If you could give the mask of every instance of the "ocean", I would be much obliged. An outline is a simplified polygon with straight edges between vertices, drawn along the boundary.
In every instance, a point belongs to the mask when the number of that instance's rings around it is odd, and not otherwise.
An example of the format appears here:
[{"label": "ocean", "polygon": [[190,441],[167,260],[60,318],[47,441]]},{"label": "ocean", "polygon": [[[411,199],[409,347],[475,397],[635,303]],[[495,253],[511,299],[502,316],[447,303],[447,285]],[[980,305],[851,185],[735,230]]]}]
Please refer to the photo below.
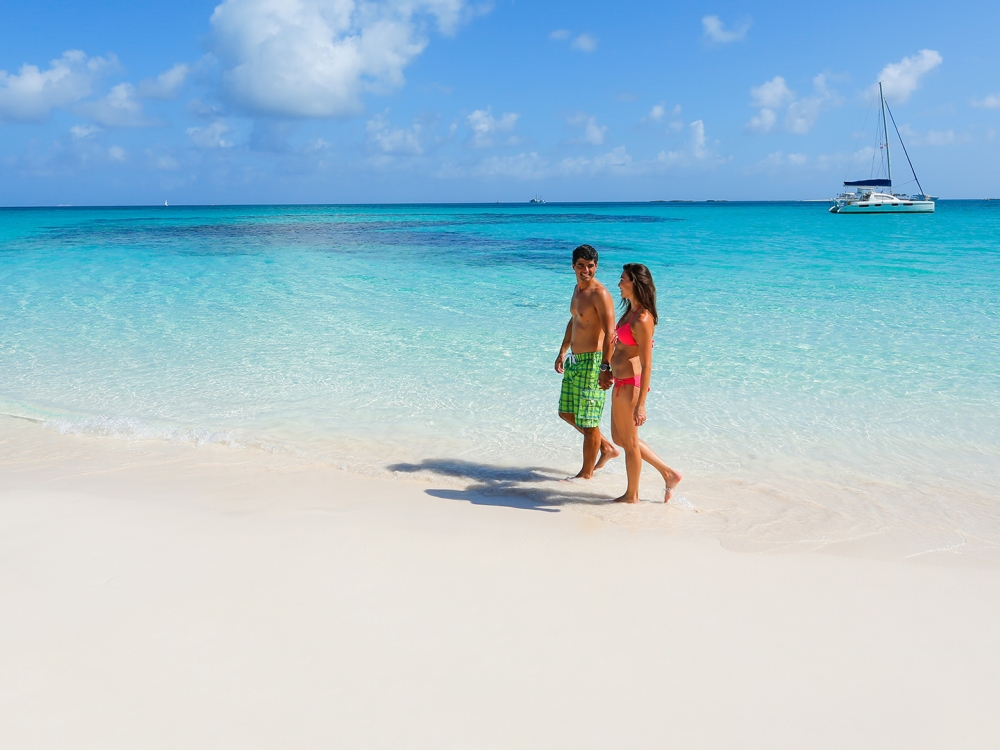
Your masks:
[{"label": "ocean", "polygon": [[[115,440],[164,440],[281,453],[305,462],[327,462],[363,473],[417,475],[539,497],[541,483],[579,469],[580,437],[555,416],[560,378],[553,370],[573,291],[572,248],[586,242],[600,251],[598,278],[614,293],[623,262],[645,262],[657,283],[660,315],[644,439],[686,477],[671,508],[641,505],[658,525],[704,523],[746,549],[867,544],[870,539],[904,557],[948,549],[971,558],[994,559],[1000,549],[1000,202],[940,201],[935,215],[836,216],[822,203],[705,203],[77,208],[0,209],[0,414],[34,421],[38,429]],[[581,494],[581,505],[598,506],[625,486],[620,458]],[[651,501],[663,496],[659,477],[647,467],[641,495]]]}]

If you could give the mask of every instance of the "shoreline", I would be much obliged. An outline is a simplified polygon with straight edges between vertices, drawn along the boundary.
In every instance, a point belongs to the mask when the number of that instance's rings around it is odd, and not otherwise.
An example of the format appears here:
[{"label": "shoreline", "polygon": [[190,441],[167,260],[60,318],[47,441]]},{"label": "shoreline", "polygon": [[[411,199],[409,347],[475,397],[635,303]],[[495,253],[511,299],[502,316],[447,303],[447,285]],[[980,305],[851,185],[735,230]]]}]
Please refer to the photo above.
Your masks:
[{"label": "shoreline", "polygon": [[[794,476],[780,463],[781,480],[767,473],[772,464],[764,464],[751,473],[746,468],[727,478],[690,469],[668,506],[661,503],[662,482],[648,466],[644,468],[639,506],[610,503],[625,484],[624,466],[614,462],[587,481],[560,481],[572,475],[576,464],[543,461],[526,464],[483,463],[449,445],[392,444],[370,440],[345,441],[336,455],[316,454],[264,442],[169,437],[162,430],[139,433],[65,430],[55,423],[27,417],[0,414],[0,442],[9,456],[0,466],[9,487],[11,471],[44,477],[44,482],[65,482],[67,458],[109,470],[156,471],[160,465],[173,465],[196,486],[212,487],[217,483],[210,466],[225,472],[237,467],[257,472],[328,473],[335,484],[364,478],[417,486],[454,497],[477,496],[480,503],[579,515],[628,528],[712,540],[735,552],[757,553],[814,552],[839,556],[890,561],[920,560],[934,564],[982,566],[1000,569],[1000,535],[990,520],[992,511],[985,507],[978,517],[954,516],[952,529],[941,525],[941,518],[902,517],[895,508],[880,506],[881,498],[913,490],[889,477],[873,478],[869,487],[855,487],[839,481],[821,464],[798,467]],[[925,504],[948,503],[942,484],[925,488]]]},{"label": "shoreline", "polygon": [[944,554],[900,562],[799,551],[756,554],[729,550],[698,527],[650,528],[641,520],[666,509],[645,503],[616,518],[599,518],[584,504],[547,506],[498,491],[486,494],[437,482],[361,477],[326,466],[293,466],[281,457],[222,448],[119,442],[79,436],[44,435],[45,449],[6,426],[0,475],[0,591],[9,613],[0,630],[0,701],[8,743],[23,747],[314,747],[320,743],[359,747],[659,746],[670,740],[698,746],[836,747],[989,746],[998,733],[1000,577],[992,566],[959,564]]}]

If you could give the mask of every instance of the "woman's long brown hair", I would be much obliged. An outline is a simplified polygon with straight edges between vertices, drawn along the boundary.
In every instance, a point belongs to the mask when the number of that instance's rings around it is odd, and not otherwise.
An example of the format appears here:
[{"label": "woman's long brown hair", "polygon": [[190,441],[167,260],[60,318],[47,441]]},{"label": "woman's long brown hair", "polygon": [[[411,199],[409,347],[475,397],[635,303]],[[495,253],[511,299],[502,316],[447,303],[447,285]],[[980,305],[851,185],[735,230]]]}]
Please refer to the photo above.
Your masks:
[{"label": "woman's long brown hair", "polygon": [[[645,265],[637,263],[624,264],[623,269],[633,284],[634,295],[640,306],[651,314],[655,325],[659,322],[656,307],[656,288],[649,270]],[[622,321],[626,318],[631,311],[631,302],[627,299],[622,299],[623,312]]]}]

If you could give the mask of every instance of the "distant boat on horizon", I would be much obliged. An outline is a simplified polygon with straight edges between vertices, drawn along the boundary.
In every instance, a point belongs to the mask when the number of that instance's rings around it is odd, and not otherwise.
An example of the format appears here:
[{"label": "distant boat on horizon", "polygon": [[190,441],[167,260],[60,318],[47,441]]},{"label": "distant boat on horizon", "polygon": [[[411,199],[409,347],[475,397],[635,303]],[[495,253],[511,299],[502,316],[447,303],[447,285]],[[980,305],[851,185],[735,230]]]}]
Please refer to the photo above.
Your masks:
[{"label": "distant boat on horizon", "polygon": [[536,195],[536,196],[532,198],[529,202],[531,204],[544,204],[545,200],[541,198],[542,197]]},{"label": "distant boat on horizon", "polygon": [[[872,177],[865,180],[847,181],[843,183],[845,188],[855,188],[854,192],[845,191],[836,198],[829,211],[836,214],[845,213],[870,214],[895,213],[933,213],[935,209],[934,199],[923,191],[892,115],[885,101],[881,80],[878,85],[881,106],[879,123],[877,131],[880,152],[884,152],[884,160],[880,160],[879,172],[886,176],[875,177],[874,158],[872,169]],[[892,175],[886,114],[887,110],[920,193],[911,196],[892,193]]]},{"label": "distant boat on horizon", "polygon": [[168,201],[165,200],[164,202],[164,206],[167,207],[169,206]]}]

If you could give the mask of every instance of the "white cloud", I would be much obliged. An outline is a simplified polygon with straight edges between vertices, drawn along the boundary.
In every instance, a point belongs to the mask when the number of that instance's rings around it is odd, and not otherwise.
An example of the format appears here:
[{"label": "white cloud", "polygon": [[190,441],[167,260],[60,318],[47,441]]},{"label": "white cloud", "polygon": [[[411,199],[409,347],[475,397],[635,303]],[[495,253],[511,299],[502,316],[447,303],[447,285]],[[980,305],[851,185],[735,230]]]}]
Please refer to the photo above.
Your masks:
[{"label": "white cloud", "polygon": [[137,96],[136,87],[129,83],[120,83],[113,87],[107,95],[96,102],[89,102],[79,105],[78,109],[80,113],[93,119],[103,125],[113,127],[136,127],[152,124],[143,116],[142,105]]},{"label": "white cloud", "polygon": [[138,94],[143,97],[157,99],[175,99],[192,69],[188,65],[181,63],[175,65],[155,78],[143,79],[138,86]]},{"label": "white cloud", "polygon": [[774,129],[778,120],[777,110],[787,105],[784,124],[787,130],[796,134],[807,134],[814,125],[823,109],[839,101],[838,95],[827,87],[825,75],[821,74],[813,78],[814,95],[797,99],[794,91],[789,88],[782,76],[777,76],[761,85],[750,89],[752,106],[760,108],[757,114],[748,121],[745,127],[747,131],[757,133],[767,133]]},{"label": "white cloud", "polygon": [[750,88],[752,106],[760,108],[777,109],[794,100],[795,94],[787,85],[785,79],[781,76],[775,76],[774,78],[756,87]]},{"label": "white cloud", "polygon": [[746,129],[751,132],[762,133],[770,132],[776,123],[777,119],[776,113],[772,109],[766,108],[762,108],[746,125]]},{"label": "white cloud", "polygon": [[924,139],[924,143],[931,145],[949,145],[955,143],[957,139],[954,130],[950,130],[946,131],[929,131]]},{"label": "white cloud", "polygon": [[[544,178],[550,175],[550,170],[546,161],[536,151],[509,156],[493,156],[483,160],[473,171],[476,175],[491,177],[508,177],[525,180],[535,180]],[[464,173],[458,172],[455,176],[462,177]]]},{"label": "white cloud", "polygon": [[[489,177],[507,177],[524,180],[531,180],[601,174],[616,176],[656,174],[678,167],[712,167],[727,161],[714,153],[708,146],[703,122],[699,120],[690,124],[691,142],[681,150],[661,153],[652,160],[634,161],[625,146],[618,146],[606,153],[595,156],[568,157],[552,164],[536,152],[522,153],[511,156],[493,156],[483,160],[471,170],[471,174]],[[467,177],[469,172],[460,167],[446,167],[439,171],[438,176],[446,178],[459,179]]]},{"label": "white cloud", "polygon": [[[489,147],[495,145],[495,139],[498,134],[509,132],[513,130],[519,118],[519,114],[509,112],[504,114],[498,119],[491,114],[491,108],[474,110],[467,118],[467,123],[472,132],[471,145],[475,147]],[[512,138],[507,141],[509,145],[515,144],[516,140]]]},{"label": "white cloud", "polygon": [[75,125],[70,128],[70,134],[74,140],[82,140],[92,137],[103,130],[95,125]]},{"label": "white cloud", "polygon": [[[633,172],[639,165],[635,165],[624,146],[619,146],[608,153],[593,157],[568,157],[555,164],[551,164],[536,152],[522,153],[512,156],[493,156],[484,160],[472,170],[475,175],[493,177],[506,177],[525,180],[537,180],[546,178],[605,173],[624,174]],[[446,175],[450,177],[464,177],[464,171],[458,170]]]},{"label": "white cloud", "polygon": [[226,140],[226,136],[232,132],[232,128],[222,120],[218,120],[204,127],[192,127],[187,129],[186,132],[196,146],[206,149],[221,148],[229,148],[234,144],[230,141]]},{"label": "white cloud", "polygon": [[722,163],[727,160],[717,155],[708,145],[704,122],[700,119],[689,123],[690,139],[689,144],[683,149],[667,151],[661,151],[653,161],[653,166],[659,169],[674,166],[690,166],[699,165],[713,166]]},{"label": "white cloud", "polygon": [[595,51],[597,47],[597,39],[589,33],[582,33],[576,37],[575,37],[571,44],[571,47],[578,50],[589,53]]},{"label": "white cloud", "polygon": [[706,146],[706,137],[704,124],[702,120],[698,120],[691,123],[690,127],[692,132],[691,149],[692,154],[696,159],[701,160],[707,157],[709,153]]},{"label": "white cloud", "polygon": [[107,152],[110,159],[114,161],[124,162],[126,158],[126,154],[123,148],[115,145],[109,147]]},{"label": "white cloud", "polygon": [[666,103],[662,102],[653,106],[648,114],[639,120],[639,126],[652,125],[666,125],[667,132],[680,132],[684,126],[683,122],[676,119],[680,115],[682,110],[681,105],[675,105],[670,112],[675,119],[669,123],[664,123],[667,113]]},{"label": "white cloud", "polygon": [[861,166],[870,163],[876,153],[874,148],[870,146],[866,146],[852,153],[840,153],[821,155],[816,158],[816,163],[819,168],[825,170],[833,168],[843,170],[845,167],[852,172]]},{"label": "white cloud", "polygon": [[114,55],[107,57],[88,57],[83,51],[71,50],[64,53],[61,58],[51,61],[48,70],[42,71],[35,65],[23,64],[18,74],[10,74],[0,69],[0,120],[32,122],[38,122],[47,118],[53,108],[74,104],[90,94],[96,79],[102,75],[117,69],[118,63]]},{"label": "white cloud", "polygon": [[332,145],[324,139],[317,137],[306,143],[303,149],[303,153],[318,153],[331,151]]},{"label": "white cloud", "polygon": [[900,132],[907,136],[907,143],[914,145],[942,146],[972,142],[974,137],[969,133],[960,134],[951,129],[944,131],[930,130],[923,134],[916,131],[910,126],[904,123],[900,127]]},{"label": "white cloud", "polygon": [[817,120],[820,113],[827,104],[836,100],[836,95],[827,88],[825,76],[821,74],[813,78],[815,95],[793,102],[789,105],[786,115],[786,128],[794,134],[805,134],[809,132]]},{"label": "white cloud", "polygon": [[151,150],[146,150],[146,154],[150,161],[150,164],[156,169],[166,171],[170,171],[178,169],[180,165],[176,158],[168,154],[157,153]]},{"label": "white cloud", "polygon": [[702,17],[702,23],[705,37],[713,42],[723,44],[729,43],[743,39],[746,35],[751,25],[749,20],[744,22],[737,28],[731,30],[727,30],[724,24],[718,16],[714,15]]},{"label": "white cloud", "polygon": [[573,140],[592,145],[600,145],[604,143],[607,126],[603,126],[598,124],[595,116],[582,113],[567,117],[567,124],[572,128],[577,129],[582,131],[580,137]]},{"label": "white cloud", "polygon": [[442,33],[453,33],[462,17],[465,0],[385,0],[381,2],[357,2],[353,0],[299,0],[290,3],[273,0],[225,0],[214,9],[211,21],[215,48],[224,65],[223,85],[232,103],[251,113],[291,117],[330,117],[354,115],[362,110],[361,94],[368,91],[387,92],[404,84],[403,70],[427,46],[426,21],[434,19]]},{"label": "white cloud", "polygon": [[985,97],[981,100],[973,100],[972,105],[976,107],[987,108],[989,109],[1000,108],[1000,93],[992,94]]},{"label": "white cloud", "polygon": [[776,76],[762,85],[750,88],[752,106],[760,108],[758,114],[751,119],[745,127],[749,132],[765,133],[771,131],[777,122],[776,110],[794,101],[796,93],[788,87],[785,80],[782,76]]},{"label": "white cloud", "polygon": [[781,174],[785,175],[789,174],[789,168],[801,167],[808,162],[808,158],[805,154],[797,153],[784,154],[781,150],[770,154],[755,164],[744,169],[743,172],[750,175],[763,173],[775,175]]},{"label": "white cloud", "polygon": [[191,99],[186,105],[189,112],[197,116],[209,119],[213,119],[221,116],[225,114],[225,109],[217,103],[205,102],[199,99]]},{"label": "white cloud", "polygon": [[589,53],[595,51],[597,47],[597,41],[596,37],[589,33],[581,33],[573,37],[573,32],[567,29],[557,29],[549,34],[549,39],[557,41],[566,41],[572,39],[570,46],[574,49]]},{"label": "white cloud", "polygon": [[367,122],[366,127],[368,141],[384,155],[420,155],[425,151],[421,141],[423,133],[421,123],[414,123],[410,129],[394,128],[383,115],[376,115]]},{"label": "white cloud", "polygon": [[[886,65],[880,73],[877,79],[883,83],[883,92],[887,98],[899,103],[906,102],[912,93],[919,87],[921,78],[942,63],[943,59],[937,51],[925,49],[910,57],[905,57],[899,62]],[[877,93],[878,88],[877,82],[868,89],[869,97]]]},{"label": "white cloud", "polygon": [[572,157],[564,159],[557,165],[556,169],[559,174],[564,175],[595,174],[611,172],[612,173],[624,173],[630,171],[633,165],[632,159],[624,146],[618,146],[608,153],[594,157]]}]

